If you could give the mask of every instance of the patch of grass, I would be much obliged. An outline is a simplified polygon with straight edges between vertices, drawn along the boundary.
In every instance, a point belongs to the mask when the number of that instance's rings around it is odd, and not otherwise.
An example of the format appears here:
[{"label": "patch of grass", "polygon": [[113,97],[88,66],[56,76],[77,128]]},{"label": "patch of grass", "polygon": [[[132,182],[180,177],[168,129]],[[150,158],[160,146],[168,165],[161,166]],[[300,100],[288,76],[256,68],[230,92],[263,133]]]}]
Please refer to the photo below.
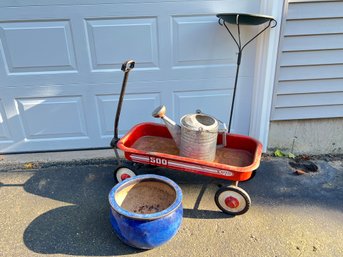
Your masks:
[{"label": "patch of grass", "polygon": [[296,158],[296,154],[295,156],[294,154],[290,152],[286,153],[281,151],[280,149],[276,149],[274,152],[274,156],[277,157],[286,157],[291,159],[295,159]]}]

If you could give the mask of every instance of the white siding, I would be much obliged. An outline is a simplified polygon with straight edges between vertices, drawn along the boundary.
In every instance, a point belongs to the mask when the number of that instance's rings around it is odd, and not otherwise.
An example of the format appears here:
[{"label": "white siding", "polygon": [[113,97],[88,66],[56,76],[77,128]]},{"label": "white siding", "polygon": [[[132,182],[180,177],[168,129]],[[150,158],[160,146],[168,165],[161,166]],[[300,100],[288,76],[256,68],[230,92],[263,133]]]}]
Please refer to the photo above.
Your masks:
[{"label": "white siding", "polygon": [[327,118],[343,117],[343,1],[293,1],[288,2],[288,11],[286,9],[279,53],[278,68],[271,119],[274,120],[281,120]]}]

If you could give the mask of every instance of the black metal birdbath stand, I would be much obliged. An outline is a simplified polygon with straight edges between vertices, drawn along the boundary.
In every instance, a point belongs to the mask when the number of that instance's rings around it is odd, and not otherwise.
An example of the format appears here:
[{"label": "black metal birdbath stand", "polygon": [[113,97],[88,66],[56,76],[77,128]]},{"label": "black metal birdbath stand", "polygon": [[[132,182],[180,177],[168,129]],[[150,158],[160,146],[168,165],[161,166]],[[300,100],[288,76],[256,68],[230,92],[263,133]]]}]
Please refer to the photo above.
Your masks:
[{"label": "black metal birdbath stand", "polygon": [[[274,28],[277,24],[276,20],[270,16],[252,14],[238,13],[221,13],[216,15],[219,18],[218,23],[226,28],[232,38],[237,46],[238,50],[237,63],[236,73],[233,92],[233,97],[231,106],[229,123],[228,127],[228,131],[230,132],[234,106],[238,77],[241,60],[243,51],[245,47],[261,34],[269,28]],[[240,25],[261,25],[267,23],[267,25],[263,28],[254,36],[244,44],[241,41],[241,36]],[[237,39],[234,36],[226,24],[235,24],[237,27]]]}]

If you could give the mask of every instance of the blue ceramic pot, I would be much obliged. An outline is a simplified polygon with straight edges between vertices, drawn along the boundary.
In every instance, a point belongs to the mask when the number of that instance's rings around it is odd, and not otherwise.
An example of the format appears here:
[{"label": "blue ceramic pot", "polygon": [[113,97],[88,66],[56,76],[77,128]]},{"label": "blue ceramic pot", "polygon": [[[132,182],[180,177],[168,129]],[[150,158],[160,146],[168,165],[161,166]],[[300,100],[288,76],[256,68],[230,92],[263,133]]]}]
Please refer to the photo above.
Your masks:
[{"label": "blue ceramic pot", "polygon": [[117,184],[109,193],[109,202],[111,207],[110,220],[113,228],[118,237],[125,243],[133,247],[143,249],[150,249],[161,245],[165,243],[175,236],[181,224],[183,215],[182,198],[182,192],[179,186],[171,180],[162,176],[148,174],[136,176],[125,180]]}]

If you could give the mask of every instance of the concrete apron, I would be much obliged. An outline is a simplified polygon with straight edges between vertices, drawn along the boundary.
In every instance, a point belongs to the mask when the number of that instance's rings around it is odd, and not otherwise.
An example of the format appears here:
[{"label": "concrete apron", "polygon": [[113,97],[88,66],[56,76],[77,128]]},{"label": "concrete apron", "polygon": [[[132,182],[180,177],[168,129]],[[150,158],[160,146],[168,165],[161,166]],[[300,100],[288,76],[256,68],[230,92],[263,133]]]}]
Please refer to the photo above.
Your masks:
[{"label": "concrete apron", "polygon": [[76,162],[59,163],[55,165],[39,164],[29,167],[19,163],[14,169],[1,169],[0,174],[1,224],[0,256],[45,256],[49,253],[53,256],[218,256],[343,256],[343,249],[341,245],[343,238],[343,168],[341,162],[329,163],[322,161],[316,161],[320,172],[296,176],[287,159],[268,158],[263,160],[255,178],[247,182],[238,184],[249,193],[252,203],[250,210],[242,216],[231,217],[219,211],[214,202],[214,195],[220,184],[230,184],[230,182],[172,170],[160,169],[140,169],[139,174],[152,173],[169,177],[181,186],[183,192],[184,218],[180,230],[174,238],[163,246],[147,251],[138,250],[122,244],[112,231],[109,221],[108,193],[113,186],[113,171],[115,165],[112,159],[92,160]]}]

